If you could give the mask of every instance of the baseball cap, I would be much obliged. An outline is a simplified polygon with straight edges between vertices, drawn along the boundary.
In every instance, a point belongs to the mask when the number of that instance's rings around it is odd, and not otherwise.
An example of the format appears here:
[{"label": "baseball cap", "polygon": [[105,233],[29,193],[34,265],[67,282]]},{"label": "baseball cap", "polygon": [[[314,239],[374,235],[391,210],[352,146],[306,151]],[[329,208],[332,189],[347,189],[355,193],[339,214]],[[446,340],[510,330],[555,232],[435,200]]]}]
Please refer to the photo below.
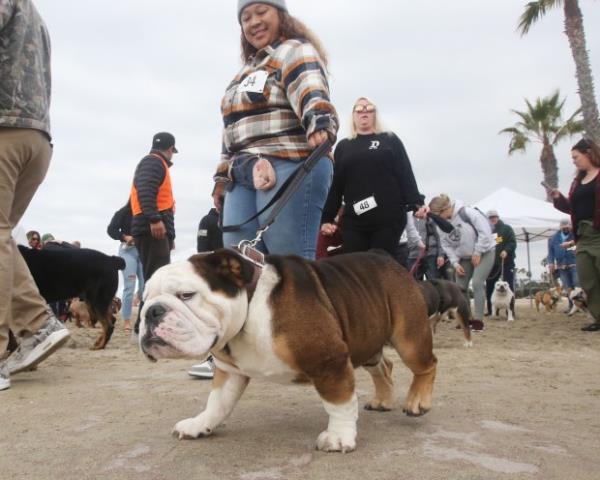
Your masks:
[{"label": "baseball cap", "polygon": [[569,219],[565,218],[560,220],[560,227],[572,226],[571,225],[571,221]]},{"label": "baseball cap", "polygon": [[178,151],[175,147],[175,137],[171,133],[165,132],[160,132],[154,135],[152,145],[152,149],[159,150],[166,150],[171,147],[174,147],[174,153],[178,153]]},{"label": "baseball cap", "polygon": [[48,233],[45,233],[41,238],[42,243],[46,243],[44,242],[55,240],[54,236],[52,234]]},{"label": "baseball cap", "polygon": [[487,217],[490,218],[495,217],[499,217],[498,211],[492,209],[487,212]]}]

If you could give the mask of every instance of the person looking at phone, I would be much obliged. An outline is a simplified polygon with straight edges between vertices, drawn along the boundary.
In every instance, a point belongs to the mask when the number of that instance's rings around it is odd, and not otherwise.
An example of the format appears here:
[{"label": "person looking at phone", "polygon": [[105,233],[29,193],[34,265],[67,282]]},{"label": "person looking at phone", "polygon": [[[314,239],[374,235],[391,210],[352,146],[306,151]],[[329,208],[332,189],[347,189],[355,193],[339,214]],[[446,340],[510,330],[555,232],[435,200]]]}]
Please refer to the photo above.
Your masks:
[{"label": "person looking at phone", "polygon": [[546,187],[547,192],[552,199],[555,207],[562,212],[570,214],[574,237],[565,247],[576,246],[576,264],[580,284],[587,295],[589,313],[595,318],[593,323],[582,328],[583,331],[600,331],[600,179],[598,174],[600,170],[600,148],[592,140],[582,139],[572,147],[571,156],[576,169],[576,175],[571,185],[569,193],[566,197],[557,189]]}]

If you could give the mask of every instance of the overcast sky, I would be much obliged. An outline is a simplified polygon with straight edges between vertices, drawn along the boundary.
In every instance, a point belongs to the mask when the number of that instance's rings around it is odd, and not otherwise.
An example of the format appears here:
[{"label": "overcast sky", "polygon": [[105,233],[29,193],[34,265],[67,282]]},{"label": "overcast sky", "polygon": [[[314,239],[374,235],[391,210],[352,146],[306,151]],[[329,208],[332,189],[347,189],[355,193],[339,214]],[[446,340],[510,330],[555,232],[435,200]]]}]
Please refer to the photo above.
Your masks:
[{"label": "overcast sky", "polygon": [[[112,214],[127,200],[135,166],[148,150],[153,134],[164,129],[175,134],[179,151],[171,171],[177,203],[176,222],[178,253],[194,249],[197,224],[210,207],[211,177],[219,156],[221,141],[220,101],[226,87],[240,67],[237,0],[122,0],[116,3],[97,0],[35,0],[52,38],[53,93],[51,115],[55,149],[50,171],[21,223],[25,228],[48,232],[66,241],[80,240],[84,246],[115,254],[119,246],[105,234]],[[376,103],[385,125],[402,139],[409,153],[420,189],[427,197],[443,192],[472,204],[503,186],[543,199],[538,147],[534,144],[526,155],[507,156],[508,138],[497,133],[517,120],[510,109],[524,109],[524,98],[544,97],[558,88],[567,97],[566,114],[570,115],[579,105],[573,62],[564,31],[562,10],[553,11],[524,38],[515,31],[525,0],[435,0],[417,2],[404,0],[287,0],[290,12],[305,22],[320,37],[330,56],[332,99],[342,119],[341,139],[347,134],[347,122],[355,98],[365,95]],[[581,0],[593,73],[598,77],[600,70],[600,32],[591,25],[600,25],[600,5],[590,0]],[[567,190],[574,171],[568,153],[576,138],[557,148],[561,189]]]}]

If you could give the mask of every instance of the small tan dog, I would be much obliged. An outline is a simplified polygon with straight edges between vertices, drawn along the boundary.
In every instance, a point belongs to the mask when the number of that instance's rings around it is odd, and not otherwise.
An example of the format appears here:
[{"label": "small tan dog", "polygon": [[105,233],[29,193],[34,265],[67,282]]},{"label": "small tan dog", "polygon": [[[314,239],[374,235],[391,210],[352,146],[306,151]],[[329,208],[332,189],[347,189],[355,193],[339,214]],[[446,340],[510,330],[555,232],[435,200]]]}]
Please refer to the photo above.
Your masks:
[{"label": "small tan dog", "polygon": [[560,300],[562,293],[562,286],[558,286],[544,291],[540,291],[535,294],[535,301],[536,309],[539,313],[541,304],[544,308],[546,313],[550,313],[556,310],[556,306]]},{"label": "small tan dog", "polygon": [[[88,308],[85,302],[79,298],[75,298],[70,302],[69,309],[69,318],[74,320],[78,329],[83,327],[90,328],[95,327],[96,322],[92,322]],[[121,310],[122,302],[119,297],[114,297],[111,304],[111,314],[116,317],[117,313]]]},{"label": "small tan dog", "polygon": [[86,303],[79,298],[75,298],[71,300],[68,311],[68,318],[74,320],[78,329],[84,327],[88,328],[92,327],[90,315]]}]

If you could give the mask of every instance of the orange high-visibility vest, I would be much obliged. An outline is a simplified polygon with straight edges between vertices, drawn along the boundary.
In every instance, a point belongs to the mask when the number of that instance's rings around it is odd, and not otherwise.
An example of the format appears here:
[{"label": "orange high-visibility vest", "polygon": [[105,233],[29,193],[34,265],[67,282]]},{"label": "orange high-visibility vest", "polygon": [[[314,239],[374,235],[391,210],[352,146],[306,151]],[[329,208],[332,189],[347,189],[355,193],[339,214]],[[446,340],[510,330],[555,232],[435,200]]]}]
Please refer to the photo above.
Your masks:
[{"label": "orange high-visibility vest", "polygon": [[[174,208],[175,202],[173,197],[170,173],[168,165],[164,159],[157,155],[149,154],[160,159],[164,166],[165,170],[165,177],[159,188],[156,201],[157,208],[158,212]],[[134,216],[141,214],[142,210],[139,200],[137,190],[134,183],[131,189],[131,204],[132,212]]]}]

